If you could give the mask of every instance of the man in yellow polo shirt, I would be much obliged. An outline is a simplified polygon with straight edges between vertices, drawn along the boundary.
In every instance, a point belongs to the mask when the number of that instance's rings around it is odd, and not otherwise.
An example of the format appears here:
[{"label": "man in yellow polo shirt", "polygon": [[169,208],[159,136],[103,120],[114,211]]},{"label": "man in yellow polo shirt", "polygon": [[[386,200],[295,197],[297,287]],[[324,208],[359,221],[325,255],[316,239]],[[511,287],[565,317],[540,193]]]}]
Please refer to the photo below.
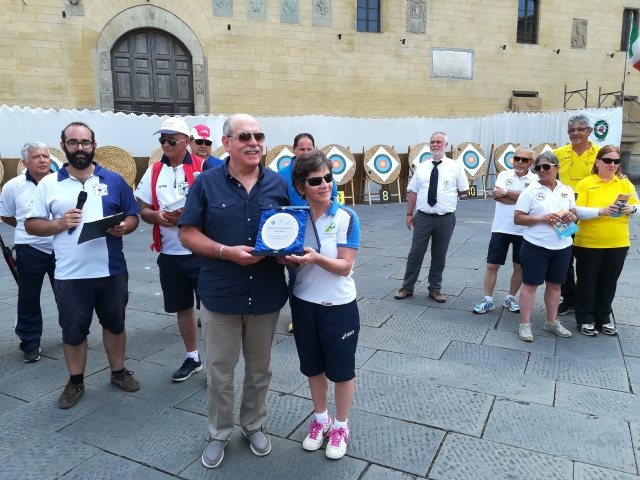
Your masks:
[{"label": "man in yellow polo shirt", "polygon": [[[571,143],[565,146],[556,149],[552,152],[559,158],[559,171],[560,181],[575,190],[577,183],[590,175],[600,147],[589,141],[589,137],[593,131],[588,117],[582,113],[568,118],[568,133]],[[572,254],[566,281],[561,288],[561,292],[563,299],[558,308],[558,315],[565,315],[575,311],[575,287],[574,258]]]}]

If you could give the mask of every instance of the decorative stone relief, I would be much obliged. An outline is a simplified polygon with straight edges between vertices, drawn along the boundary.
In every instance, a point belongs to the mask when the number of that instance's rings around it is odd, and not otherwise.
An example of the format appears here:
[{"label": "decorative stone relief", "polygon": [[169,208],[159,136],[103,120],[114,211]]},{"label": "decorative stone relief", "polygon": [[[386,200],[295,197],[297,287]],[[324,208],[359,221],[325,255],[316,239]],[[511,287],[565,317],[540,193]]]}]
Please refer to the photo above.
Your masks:
[{"label": "decorative stone relief", "polygon": [[571,48],[579,48],[583,49],[586,48],[587,42],[587,27],[588,21],[581,19],[573,19],[573,25],[571,35]]},{"label": "decorative stone relief", "polygon": [[229,17],[229,18],[233,16],[233,0],[213,0],[213,16]]},{"label": "decorative stone relief", "polygon": [[331,26],[331,0],[312,0],[312,24],[315,26]]},{"label": "decorative stone relief", "polygon": [[199,94],[204,94],[205,92],[205,86],[203,81],[196,81],[195,84],[195,92]]},{"label": "decorative stone relief", "polygon": [[413,33],[422,34],[426,33],[426,6],[427,8],[426,0],[407,0],[406,21],[406,33]]},{"label": "decorative stone relief", "polygon": [[247,18],[250,20],[256,20],[261,21],[266,20],[266,0],[247,0]]},{"label": "decorative stone relief", "polygon": [[296,24],[299,23],[299,4],[298,0],[280,0],[280,19],[281,23],[292,23]]}]

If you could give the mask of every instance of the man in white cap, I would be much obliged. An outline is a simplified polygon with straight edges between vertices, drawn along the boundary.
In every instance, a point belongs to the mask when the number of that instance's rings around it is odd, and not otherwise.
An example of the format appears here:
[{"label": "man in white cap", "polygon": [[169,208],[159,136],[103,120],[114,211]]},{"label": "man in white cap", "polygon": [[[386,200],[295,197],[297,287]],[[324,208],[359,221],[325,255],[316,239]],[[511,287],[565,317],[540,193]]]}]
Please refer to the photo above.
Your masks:
[{"label": "man in white cap", "polygon": [[197,325],[194,304],[194,293],[199,279],[201,258],[182,246],[178,238],[179,232],[177,224],[181,216],[187,193],[195,178],[201,173],[203,159],[186,151],[190,141],[190,131],[182,118],[172,117],[165,120],[158,131],[164,154],[160,160],[149,167],[134,194],[140,201],[142,221],[153,225],[153,243],[150,248],[159,252],[157,261],[163,295],[165,312],[176,313],[178,326],[186,349],[186,358],[181,367],[172,375],[172,380],[176,382],[186,381],[193,373],[201,371],[202,365],[197,348]]},{"label": "man in white cap", "polygon": [[200,124],[194,127],[191,131],[190,138],[190,149],[192,154],[198,156],[204,160],[202,171],[219,166],[225,163],[224,161],[211,155],[212,145],[212,139],[210,129],[206,125]]}]

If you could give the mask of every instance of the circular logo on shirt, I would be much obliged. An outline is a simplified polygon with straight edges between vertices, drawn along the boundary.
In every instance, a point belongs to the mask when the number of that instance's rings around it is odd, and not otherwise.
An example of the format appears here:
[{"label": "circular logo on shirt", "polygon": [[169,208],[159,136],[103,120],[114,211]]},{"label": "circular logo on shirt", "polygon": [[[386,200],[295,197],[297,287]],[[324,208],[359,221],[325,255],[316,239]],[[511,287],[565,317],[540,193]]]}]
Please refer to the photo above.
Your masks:
[{"label": "circular logo on shirt", "polygon": [[537,193],[535,197],[537,201],[544,201],[545,199],[545,194],[541,192],[539,193]]},{"label": "circular logo on shirt", "polygon": [[609,131],[609,127],[608,123],[604,120],[600,120],[594,124],[594,133],[597,139],[600,140],[604,140],[607,136]]},{"label": "circular logo on shirt", "polygon": [[512,186],[513,184],[513,180],[511,179],[507,179],[505,183],[507,187]]}]

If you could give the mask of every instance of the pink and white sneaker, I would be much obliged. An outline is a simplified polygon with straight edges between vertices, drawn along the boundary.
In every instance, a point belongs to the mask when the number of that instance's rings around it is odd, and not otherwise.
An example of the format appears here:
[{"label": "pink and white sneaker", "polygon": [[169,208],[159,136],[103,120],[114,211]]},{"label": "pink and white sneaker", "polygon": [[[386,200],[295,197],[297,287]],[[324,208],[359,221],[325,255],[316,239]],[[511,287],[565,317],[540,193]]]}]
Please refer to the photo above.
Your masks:
[{"label": "pink and white sneaker", "polygon": [[342,458],[346,453],[347,446],[349,435],[349,429],[347,428],[346,430],[342,428],[337,429],[333,428],[329,434],[329,441],[327,445],[326,452],[326,457],[332,459],[336,460]]},{"label": "pink and white sneaker", "polygon": [[306,437],[303,442],[303,449],[310,451],[314,451],[319,449],[322,445],[324,440],[329,434],[331,430],[332,424],[331,418],[329,416],[329,421],[327,424],[323,424],[316,421],[315,418],[309,426],[309,433]]}]

